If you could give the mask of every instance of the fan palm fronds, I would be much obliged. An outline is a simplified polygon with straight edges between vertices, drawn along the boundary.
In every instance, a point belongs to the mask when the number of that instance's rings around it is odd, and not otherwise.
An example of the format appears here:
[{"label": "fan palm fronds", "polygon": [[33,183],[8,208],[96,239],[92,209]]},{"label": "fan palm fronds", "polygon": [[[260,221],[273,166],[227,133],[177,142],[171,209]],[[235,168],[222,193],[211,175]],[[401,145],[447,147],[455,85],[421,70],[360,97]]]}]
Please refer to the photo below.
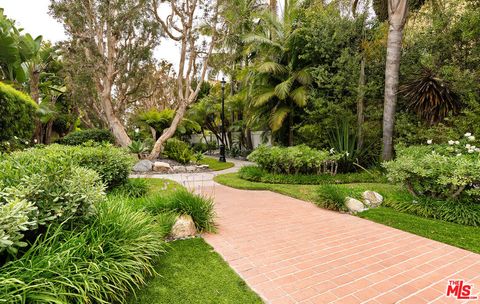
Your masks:
[{"label": "fan palm fronds", "polygon": [[433,71],[425,69],[412,80],[405,85],[401,87],[399,92],[402,93],[408,102],[408,108],[416,112],[417,115],[431,125],[436,124],[444,120],[444,118],[450,114],[457,114],[461,107],[461,104],[457,95],[457,94],[450,89],[448,83],[436,76]]}]

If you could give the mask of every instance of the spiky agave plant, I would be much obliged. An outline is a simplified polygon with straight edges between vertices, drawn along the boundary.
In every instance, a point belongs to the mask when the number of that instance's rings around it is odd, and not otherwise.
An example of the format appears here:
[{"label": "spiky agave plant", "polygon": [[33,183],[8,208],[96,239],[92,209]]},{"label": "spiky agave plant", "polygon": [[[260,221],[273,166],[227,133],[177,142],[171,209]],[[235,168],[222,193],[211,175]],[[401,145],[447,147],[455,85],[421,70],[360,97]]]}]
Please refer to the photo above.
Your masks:
[{"label": "spiky agave plant", "polygon": [[407,100],[409,109],[413,110],[418,116],[430,125],[436,124],[442,121],[450,114],[457,114],[461,107],[461,104],[458,96],[455,92],[451,90],[447,82],[436,76],[434,72],[428,69],[424,69],[413,78],[406,84],[402,86],[399,91]]}]

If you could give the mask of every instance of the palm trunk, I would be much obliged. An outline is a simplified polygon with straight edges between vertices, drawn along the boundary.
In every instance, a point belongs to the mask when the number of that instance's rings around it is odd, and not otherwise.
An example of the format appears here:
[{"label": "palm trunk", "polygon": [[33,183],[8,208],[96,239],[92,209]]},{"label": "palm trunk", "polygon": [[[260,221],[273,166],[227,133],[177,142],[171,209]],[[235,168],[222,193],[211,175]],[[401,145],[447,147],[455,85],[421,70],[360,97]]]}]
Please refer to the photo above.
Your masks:
[{"label": "palm trunk", "polygon": [[357,139],[358,137],[357,145],[358,149],[362,148],[364,141],[363,126],[365,118],[364,117],[364,107],[365,85],[365,64],[366,64],[364,55],[362,55],[361,63],[360,65],[359,88],[357,103]]},{"label": "palm trunk", "polygon": [[385,76],[385,95],[383,121],[383,139],[382,160],[387,161],[392,159],[394,149],[393,144],[393,140],[397,95],[399,80],[399,71],[402,46],[403,32],[408,10],[408,5],[407,0],[394,0],[388,2],[389,6],[389,29],[387,45],[387,50]]}]

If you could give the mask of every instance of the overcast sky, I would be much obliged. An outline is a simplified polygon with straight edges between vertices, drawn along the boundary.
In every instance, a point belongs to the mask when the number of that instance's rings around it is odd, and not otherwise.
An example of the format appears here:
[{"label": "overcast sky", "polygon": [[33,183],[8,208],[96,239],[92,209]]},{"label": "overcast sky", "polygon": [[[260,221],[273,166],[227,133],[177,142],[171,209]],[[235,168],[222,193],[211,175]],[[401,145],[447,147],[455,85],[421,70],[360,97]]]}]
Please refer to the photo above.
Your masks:
[{"label": "overcast sky", "polygon": [[[4,8],[4,12],[6,16],[16,21],[18,27],[25,28],[24,33],[29,33],[34,37],[41,35],[47,40],[54,42],[65,40],[67,37],[64,32],[63,25],[58,22],[48,14],[48,7],[51,0],[0,0],[0,8]],[[163,40],[161,46],[155,52],[155,57],[161,59],[165,59],[173,63],[175,67],[178,63],[178,49],[172,41]]]}]

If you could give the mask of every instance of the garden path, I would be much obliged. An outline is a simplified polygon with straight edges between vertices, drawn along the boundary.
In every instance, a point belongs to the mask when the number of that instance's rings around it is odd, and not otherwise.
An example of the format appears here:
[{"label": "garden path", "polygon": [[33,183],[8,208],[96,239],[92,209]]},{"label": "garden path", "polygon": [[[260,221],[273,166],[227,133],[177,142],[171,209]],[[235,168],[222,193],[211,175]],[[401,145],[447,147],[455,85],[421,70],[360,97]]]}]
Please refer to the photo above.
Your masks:
[{"label": "garden path", "polygon": [[350,215],[334,212],[319,208],[313,204],[267,191],[245,191],[217,185],[214,191],[217,215],[218,233],[206,235],[205,239],[267,303],[377,303],[381,304],[396,303],[465,303],[467,302],[445,297],[449,279],[462,279],[474,285],[473,294],[480,294],[480,255]]},{"label": "garden path", "polygon": [[[480,255],[350,215],[334,212],[319,208],[313,204],[268,191],[249,191],[230,188],[214,183],[213,176],[228,172],[235,172],[243,163],[237,163],[234,168],[201,176],[180,175],[173,179],[200,192],[213,196],[216,204],[218,233],[205,235],[205,239],[267,303],[381,303],[467,303],[467,301],[445,296],[448,280],[462,279],[473,285],[473,295],[480,294]],[[162,178],[173,178],[170,174]]]}]

